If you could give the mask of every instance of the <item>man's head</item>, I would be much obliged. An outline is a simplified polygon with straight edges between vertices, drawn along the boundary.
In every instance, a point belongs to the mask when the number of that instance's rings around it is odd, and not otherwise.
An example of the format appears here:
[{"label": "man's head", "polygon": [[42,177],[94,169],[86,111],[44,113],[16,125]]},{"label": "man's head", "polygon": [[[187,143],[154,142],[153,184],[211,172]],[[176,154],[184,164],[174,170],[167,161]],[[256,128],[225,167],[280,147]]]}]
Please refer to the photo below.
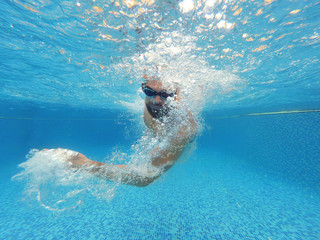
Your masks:
[{"label": "man's head", "polygon": [[153,118],[160,118],[164,116],[168,113],[170,108],[169,109],[168,101],[172,98],[176,99],[177,90],[173,91],[174,90],[169,90],[163,86],[163,84],[160,80],[153,78],[148,78],[146,82],[142,84],[142,89],[146,95],[145,102],[147,109]]}]

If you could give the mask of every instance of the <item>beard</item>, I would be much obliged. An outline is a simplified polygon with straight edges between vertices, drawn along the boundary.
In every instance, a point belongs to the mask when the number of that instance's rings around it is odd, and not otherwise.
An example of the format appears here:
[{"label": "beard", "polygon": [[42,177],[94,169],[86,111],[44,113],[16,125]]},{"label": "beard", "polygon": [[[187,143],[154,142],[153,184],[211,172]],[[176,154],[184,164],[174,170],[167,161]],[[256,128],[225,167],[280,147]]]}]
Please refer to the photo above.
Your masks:
[{"label": "beard", "polygon": [[160,109],[153,109],[147,104],[146,103],[146,107],[148,111],[153,118],[158,119],[163,117],[168,114],[169,110],[170,109],[166,106],[164,106]]}]

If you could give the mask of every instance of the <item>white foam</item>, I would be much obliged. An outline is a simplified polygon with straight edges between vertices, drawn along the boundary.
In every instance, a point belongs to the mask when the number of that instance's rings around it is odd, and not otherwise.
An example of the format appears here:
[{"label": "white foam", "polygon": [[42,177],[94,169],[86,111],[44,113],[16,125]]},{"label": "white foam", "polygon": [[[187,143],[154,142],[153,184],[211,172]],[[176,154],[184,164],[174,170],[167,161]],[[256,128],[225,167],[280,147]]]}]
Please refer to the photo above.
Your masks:
[{"label": "white foam", "polygon": [[[167,88],[179,88],[182,94],[183,104],[196,113],[200,113],[206,103],[214,103],[214,96],[218,94],[222,95],[232,91],[235,87],[241,83],[240,78],[231,72],[223,70],[217,70],[212,66],[202,57],[196,56],[198,47],[196,43],[197,39],[196,37],[185,35],[180,32],[176,31],[174,32],[165,32],[161,34],[156,42],[148,45],[143,53],[136,54],[132,56],[125,58],[123,62],[113,67],[119,71],[124,71],[124,69],[132,75],[136,77],[134,81],[141,82],[145,80],[141,77],[144,75],[152,76],[160,79]],[[137,95],[136,99],[130,102],[122,101],[121,104],[132,111],[136,111],[142,107],[137,103],[141,101],[141,97]]]},{"label": "white foam", "polygon": [[28,155],[26,161],[19,165],[22,171],[11,179],[21,181],[25,184],[25,192],[28,198],[35,199],[45,208],[52,211],[63,211],[75,208],[83,204],[90,195],[107,200],[111,200],[113,197],[116,189],[116,185],[103,179],[97,178],[88,172],[71,168],[71,164],[66,160],[77,153],[73,151],[64,149],[41,151],[34,149]]}]

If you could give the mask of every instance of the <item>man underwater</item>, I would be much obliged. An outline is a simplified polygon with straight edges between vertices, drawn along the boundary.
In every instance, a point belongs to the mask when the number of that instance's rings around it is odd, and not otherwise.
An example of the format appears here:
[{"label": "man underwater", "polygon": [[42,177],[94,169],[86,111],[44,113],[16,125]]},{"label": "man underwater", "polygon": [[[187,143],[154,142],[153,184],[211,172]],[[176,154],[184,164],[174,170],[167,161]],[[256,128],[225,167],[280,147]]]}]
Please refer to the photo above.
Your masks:
[{"label": "man underwater", "polygon": [[42,150],[54,153],[64,151],[68,162],[70,162],[72,167],[80,168],[112,181],[143,187],[149,185],[158,178],[166,171],[171,168],[182,154],[189,143],[193,140],[196,135],[197,129],[197,124],[190,110],[181,108],[181,96],[178,88],[174,89],[163,84],[159,79],[152,77],[144,76],[146,81],[142,84],[142,90],[145,94],[145,104],[143,118],[145,124],[153,135],[160,139],[165,139],[168,144],[157,144],[148,154],[150,158],[150,167],[145,168],[134,165],[116,165],[94,161],[89,159],[81,153],[65,149],[59,149]]}]

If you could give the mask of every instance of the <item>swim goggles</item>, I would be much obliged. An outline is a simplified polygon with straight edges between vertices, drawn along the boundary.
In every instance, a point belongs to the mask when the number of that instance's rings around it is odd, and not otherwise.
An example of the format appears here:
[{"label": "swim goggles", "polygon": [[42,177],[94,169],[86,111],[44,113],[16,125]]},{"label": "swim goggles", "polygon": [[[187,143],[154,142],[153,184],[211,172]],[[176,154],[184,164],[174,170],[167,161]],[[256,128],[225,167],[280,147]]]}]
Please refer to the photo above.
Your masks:
[{"label": "swim goggles", "polygon": [[173,97],[175,95],[175,91],[174,93],[168,93],[164,91],[158,92],[146,86],[145,83],[142,83],[141,88],[142,86],[142,90],[146,95],[146,96],[150,97],[154,97],[158,95],[159,96],[163,99],[165,100],[169,97]]}]

